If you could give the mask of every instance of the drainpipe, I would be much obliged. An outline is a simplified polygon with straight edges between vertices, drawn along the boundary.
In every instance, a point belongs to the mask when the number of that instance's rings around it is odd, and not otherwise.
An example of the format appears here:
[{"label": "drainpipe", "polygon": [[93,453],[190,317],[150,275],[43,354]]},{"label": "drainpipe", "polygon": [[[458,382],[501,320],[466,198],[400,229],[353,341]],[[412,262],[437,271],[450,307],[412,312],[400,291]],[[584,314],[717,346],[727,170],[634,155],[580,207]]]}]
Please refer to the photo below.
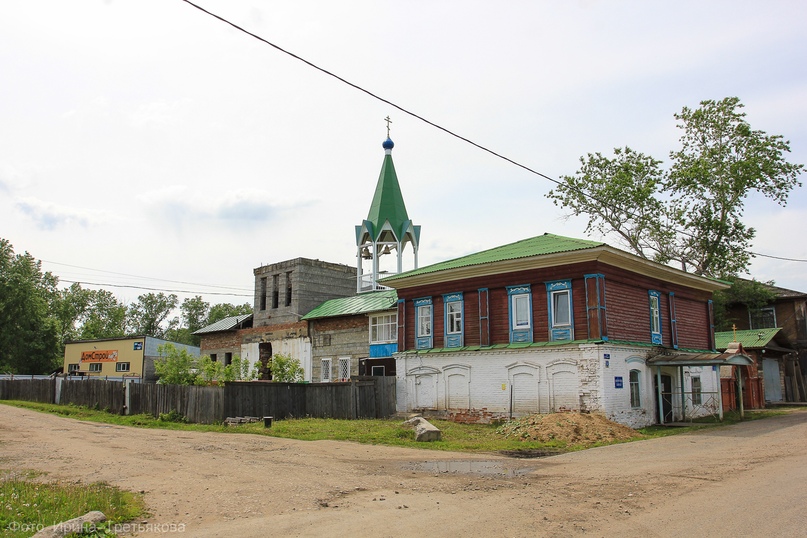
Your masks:
[{"label": "drainpipe", "polygon": [[686,421],[686,403],[684,371],[684,367],[680,365],[679,369],[681,392],[682,416],[682,421]]},{"label": "drainpipe", "polygon": [[664,419],[663,396],[663,390],[661,378],[661,367],[657,365],[656,370],[657,382],[658,404],[658,408],[659,424],[664,426]]}]

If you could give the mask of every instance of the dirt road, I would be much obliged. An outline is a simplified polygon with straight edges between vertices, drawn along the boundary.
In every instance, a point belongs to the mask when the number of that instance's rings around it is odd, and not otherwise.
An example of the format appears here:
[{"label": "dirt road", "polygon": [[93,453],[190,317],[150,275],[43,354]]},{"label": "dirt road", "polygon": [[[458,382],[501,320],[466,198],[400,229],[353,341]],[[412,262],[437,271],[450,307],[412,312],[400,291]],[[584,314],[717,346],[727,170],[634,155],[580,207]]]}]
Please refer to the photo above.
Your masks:
[{"label": "dirt road", "polygon": [[259,436],[146,430],[81,422],[0,405],[0,468],[44,470],[52,477],[89,482],[101,481],[144,493],[152,516],[128,529],[135,535],[168,534],[198,537],[329,536],[514,536],[677,536],[688,534],[719,536],[804,536],[807,532],[807,417],[806,411],[692,434],[611,446],[535,460],[360,445],[342,442],[303,442]]}]

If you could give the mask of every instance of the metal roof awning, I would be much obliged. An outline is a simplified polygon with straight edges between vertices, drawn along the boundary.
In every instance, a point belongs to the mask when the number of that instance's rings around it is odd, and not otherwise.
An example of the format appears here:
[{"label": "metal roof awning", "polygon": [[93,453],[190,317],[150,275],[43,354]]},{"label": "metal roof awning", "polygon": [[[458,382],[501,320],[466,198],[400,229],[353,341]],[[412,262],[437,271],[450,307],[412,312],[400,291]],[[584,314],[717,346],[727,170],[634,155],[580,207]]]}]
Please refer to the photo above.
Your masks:
[{"label": "metal roof awning", "polygon": [[736,346],[729,346],[725,352],[721,353],[701,353],[681,352],[670,350],[654,350],[648,353],[647,364],[657,366],[747,366],[754,364],[753,359],[746,355],[741,345],[736,343]]}]

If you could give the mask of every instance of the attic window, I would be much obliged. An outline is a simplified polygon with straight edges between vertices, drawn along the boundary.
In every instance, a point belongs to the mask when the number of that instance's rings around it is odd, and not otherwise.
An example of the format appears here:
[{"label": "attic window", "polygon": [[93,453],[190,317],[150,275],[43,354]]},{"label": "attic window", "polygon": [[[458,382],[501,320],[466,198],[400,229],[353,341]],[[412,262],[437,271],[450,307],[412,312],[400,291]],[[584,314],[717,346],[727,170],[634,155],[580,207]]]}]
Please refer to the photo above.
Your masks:
[{"label": "attic window", "polygon": [[773,328],[777,327],[775,309],[772,307],[767,307],[754,311],[749,309],[749,322],[751,330]]}]

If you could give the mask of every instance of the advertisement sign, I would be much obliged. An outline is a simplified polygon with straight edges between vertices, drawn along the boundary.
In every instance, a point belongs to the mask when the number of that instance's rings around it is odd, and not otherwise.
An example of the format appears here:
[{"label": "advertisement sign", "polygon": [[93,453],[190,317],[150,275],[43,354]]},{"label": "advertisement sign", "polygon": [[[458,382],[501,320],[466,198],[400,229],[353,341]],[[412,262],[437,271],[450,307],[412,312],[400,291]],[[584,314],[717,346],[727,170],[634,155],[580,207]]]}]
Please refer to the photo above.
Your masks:
[{"label": "advertisement sign", "polygon": [[81,354],[81,362],[116,362],[118,359],[118,350],[92,350],[90,351],[83,351]]}]

